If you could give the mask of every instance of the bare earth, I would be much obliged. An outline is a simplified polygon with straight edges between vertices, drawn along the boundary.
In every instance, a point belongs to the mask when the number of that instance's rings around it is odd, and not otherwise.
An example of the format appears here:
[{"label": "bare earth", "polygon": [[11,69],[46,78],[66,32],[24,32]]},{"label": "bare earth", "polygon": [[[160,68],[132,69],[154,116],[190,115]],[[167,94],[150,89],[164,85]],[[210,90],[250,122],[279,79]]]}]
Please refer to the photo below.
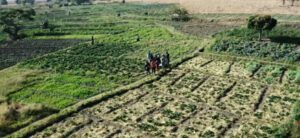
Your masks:
[{"label": "bare earth", "polygon": [[131,2],[136,1],[142,2],[167,3],[178,3],[180,4],[191,12],[194,13],[249,13],[270,14],[293,14],[300,15],[300,1],[296,2],[294,7],[290,7],[290,1],[286,1],[286,6],[282,6],[282,1],[280,0],[208,0],[156,0],[126,0]]}]

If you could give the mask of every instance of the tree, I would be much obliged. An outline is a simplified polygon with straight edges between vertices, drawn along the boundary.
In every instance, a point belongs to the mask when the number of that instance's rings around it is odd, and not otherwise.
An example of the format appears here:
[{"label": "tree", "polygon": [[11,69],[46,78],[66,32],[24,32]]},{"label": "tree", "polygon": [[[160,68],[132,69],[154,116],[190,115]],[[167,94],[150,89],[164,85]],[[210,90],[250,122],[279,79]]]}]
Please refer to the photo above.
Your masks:
[{"label": "tree", "polygon": [[8,34],[10,39],[12,40],[16,40],[22,38],[23,35],[19,33],[23,29],[22,25],[25,21],[29,21],[34,20],[33,15],[34,17],[36,13],[35,12],[33,9],[25,9],[27,10],[19,9],[9,9],[0,12],[0,21],[1,31],[6,33]]},{"label": "tree", "polygon": [[284,6],[286,1],[286,0],[282,0],[283,4]]},{"label": "tree", "polygon": [[36,0],[25,0],[27,4],[28,3],[32,5],[34,5],[35,1]]},{"label": "tree", "polygon": [[15,3],[17,4],[21,4],[22,3],[21,0],[16,0]]},{"label": "tree", "polygon": [[46,19],[42,24],[42,29],[49,29],[49,21]]},{"label": "tree", "polygon": [[264,30],[268,30],[271,31],[275,26],[276,28],[277,22],[277,20],[273,18],[269,15],[256,15],[254,16],[250,16],[248,20],[248,28],[250,29],[254,29],[258,31],[259,31],[259,40],[263,39],[262,38],[262,35]]},{"label": "tree", "polygon": [[291,0],[291,6],[294,6],[295,0]]},{"label": "tree", "polygon": [[50,32],[53,32],[55,28],[55,26],[49,23],[48,19],[44,20],[41,27],[43,28],[41,29],[49,29]]},{"label": "tree", "polygon": [[189,21],[190,19],[189,14],[187,10],[183,8],[177,8],[173,10],[172,13],[173,13],[172,18],[173,21]]},{"label": "tree", "polygon": [[294,6],[296,1],[300,1],[298,0],[291,0],[291,6]]},{"label": "tree", "polygon": [[0,0],[0,5],[7,5],[8,4],[7,0]]},{"label": "tree", "polygon": [[122,0],[122,3],[126,3],[126,1],[124,0]]}]

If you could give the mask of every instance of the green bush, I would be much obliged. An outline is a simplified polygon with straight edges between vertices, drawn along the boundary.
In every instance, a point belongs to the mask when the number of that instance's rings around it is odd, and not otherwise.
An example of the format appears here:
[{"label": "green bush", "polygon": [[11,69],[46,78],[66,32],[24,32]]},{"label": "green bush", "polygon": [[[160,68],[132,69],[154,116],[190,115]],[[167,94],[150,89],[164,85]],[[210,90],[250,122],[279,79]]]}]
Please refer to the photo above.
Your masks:
[{"label": "green bush", "polygon": [[174,21],[189,21],[191,18],[190,19],[189,14],[187,10],[183,8],[177,8],[173,10],[172,13],[172,18],[170,18]]},{"label": "green bush", "polygon": [[259,40],[261,40],[263,31],[266,30],[270,31],[271,30],[277,25],[277,20],[273,18],[269,15],[257,15],[253,16],[250,16],[248,20],[248,28],[250,29],[254,29],[258,31],[259,31]]}]

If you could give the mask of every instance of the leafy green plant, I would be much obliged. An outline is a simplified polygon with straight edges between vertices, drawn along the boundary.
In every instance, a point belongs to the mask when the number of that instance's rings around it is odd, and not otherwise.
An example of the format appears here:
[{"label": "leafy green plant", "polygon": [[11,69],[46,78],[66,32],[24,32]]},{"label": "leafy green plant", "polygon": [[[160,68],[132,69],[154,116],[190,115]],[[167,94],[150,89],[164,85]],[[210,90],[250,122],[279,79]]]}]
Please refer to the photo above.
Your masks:
[{"label": "leafy green plant", "polygon": [[173,112],[173,111],[169,109],[165,109],[164,111],[163,109],[163,114],[170,118],[171,119],[179,120],[182,116],[182,113],[178,112]]},{"label": "leafy green plant", "polygon": [[158,128],[150,124],[144,123],[140,124],[137,126],[142,130],[147,131],[151,131],[149,132],[153,131],[157,131],[158,129]]}]

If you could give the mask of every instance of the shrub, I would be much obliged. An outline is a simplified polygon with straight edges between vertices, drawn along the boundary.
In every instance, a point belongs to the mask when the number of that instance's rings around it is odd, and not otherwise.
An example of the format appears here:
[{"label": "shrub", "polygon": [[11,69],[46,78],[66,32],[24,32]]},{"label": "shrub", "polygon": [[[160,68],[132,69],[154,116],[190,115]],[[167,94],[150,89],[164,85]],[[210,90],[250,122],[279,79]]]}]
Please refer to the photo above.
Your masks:
[{"label": "shrub", "polygon": [[261,40],[263,31],[266,30],[272,30],[277,24],[277,20],[273,18],[269,15],[256,15],[254,16],[250,16],[248,20],[248,28],[250,29],[254,29],[258,31],[259,31],[259,40]]},{"label": "shrub", "polygon": [[[1,111],[0,112],[0,130],[5,133],[10,133],[16,130],[21,128],[27,124],[41,118],[51,114],[57,112],[57,110],[47,107],[43,105],[34,104],[30,105],[24,105],[13,103],[2,103],[0,106]],[[27,118],[31,118],[32,119],[28,122]]]},{"label": "shrub", "polygon": [[22,36],[20,33],[21,29],[22,31],[23,24],[20,23],[27,21],[31,21],[35,18],[32,17],[35,16],[36,13],[34,9],[25,10],[21,9],[11,9],[7,10],[1,11],[0,16],[0,25],[2,25],[1,31],[7,33],[11,39],[12,40],[16,40],[22,37]]},{"label": "shrub", "polygon": [[175,21],[189,21],[190,19],[189,14],[187,10],[182,8],[177,8],[173,10],[172,13],[172,20]]}]

